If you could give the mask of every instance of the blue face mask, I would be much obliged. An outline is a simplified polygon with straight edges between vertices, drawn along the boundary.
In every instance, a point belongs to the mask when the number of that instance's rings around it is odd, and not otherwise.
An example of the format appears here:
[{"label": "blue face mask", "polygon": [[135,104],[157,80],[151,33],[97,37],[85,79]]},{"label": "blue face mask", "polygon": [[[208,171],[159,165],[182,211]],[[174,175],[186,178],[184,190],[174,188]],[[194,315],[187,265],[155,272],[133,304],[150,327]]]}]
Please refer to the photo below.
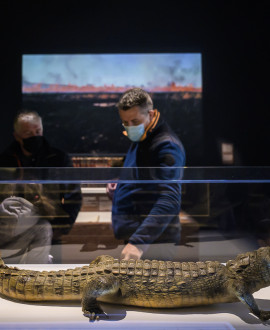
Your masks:
[{"label": "blue face mask", "polygon": [[145,130],[144,125],[145,124],[139,124],[141,125],[133,126],[127,126],[123,125],[127,133],[128,137],[131,141],[136,142],[140,141],[140,140],[143,135]]}]

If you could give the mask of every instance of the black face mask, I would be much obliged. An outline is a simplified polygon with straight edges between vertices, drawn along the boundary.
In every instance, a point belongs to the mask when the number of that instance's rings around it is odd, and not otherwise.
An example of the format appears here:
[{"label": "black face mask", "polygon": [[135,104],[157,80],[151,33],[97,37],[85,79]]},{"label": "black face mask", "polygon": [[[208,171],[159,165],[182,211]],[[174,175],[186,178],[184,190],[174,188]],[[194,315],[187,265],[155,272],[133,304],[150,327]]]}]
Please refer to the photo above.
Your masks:
[{"label": "black face mask", "polygon": [[32,137],[25,139],[23,139],[23,147],[29,152],[33,154],[37,154],[39,150],[40,150],[42,146],[44,141],[44,137],[42,136],[32,136]]}]

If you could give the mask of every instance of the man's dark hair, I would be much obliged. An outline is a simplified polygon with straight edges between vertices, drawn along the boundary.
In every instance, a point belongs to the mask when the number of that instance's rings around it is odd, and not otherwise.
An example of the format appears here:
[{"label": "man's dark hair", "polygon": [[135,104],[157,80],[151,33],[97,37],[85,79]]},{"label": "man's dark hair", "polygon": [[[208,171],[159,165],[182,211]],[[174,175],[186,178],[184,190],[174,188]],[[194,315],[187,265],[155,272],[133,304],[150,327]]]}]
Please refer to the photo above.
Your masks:
[{"label": "man's dark hair", "polygon": [[121,97],[117,105],[118,109],[121,110],[127,110],[135,106],[139,106],[142,110],[144,112],[148,111],[153,109],[153,102],[150,96],[147,92],[140,88],[134,88],[126,91]]}]

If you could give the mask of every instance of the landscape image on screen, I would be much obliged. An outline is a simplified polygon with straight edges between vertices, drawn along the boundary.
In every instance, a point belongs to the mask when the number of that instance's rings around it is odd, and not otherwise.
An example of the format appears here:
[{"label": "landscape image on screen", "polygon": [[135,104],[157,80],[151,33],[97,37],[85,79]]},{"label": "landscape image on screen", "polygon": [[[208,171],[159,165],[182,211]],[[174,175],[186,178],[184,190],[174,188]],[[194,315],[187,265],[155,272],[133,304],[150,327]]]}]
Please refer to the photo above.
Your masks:
[{"label": "landscape image on screen", "polygon": [[158,110],[182,141],[187,152],[187,162],[191,164],[201,157],[203,148],[202,115],[202,72],[201,53],[167,53],[143,54],[24,54],[22,58],[22,86],[23,108],[37,111],[43,119],[44,129],[44,134],[51,143],[71,154],[84,154],[92,156],[113,155],[121,155],[125,154],[131,142],[123,134],[123,127],[119,117],[116,105],[122,93],[133,87],[139,87],[149,92],[154,102],[154,107]]}]

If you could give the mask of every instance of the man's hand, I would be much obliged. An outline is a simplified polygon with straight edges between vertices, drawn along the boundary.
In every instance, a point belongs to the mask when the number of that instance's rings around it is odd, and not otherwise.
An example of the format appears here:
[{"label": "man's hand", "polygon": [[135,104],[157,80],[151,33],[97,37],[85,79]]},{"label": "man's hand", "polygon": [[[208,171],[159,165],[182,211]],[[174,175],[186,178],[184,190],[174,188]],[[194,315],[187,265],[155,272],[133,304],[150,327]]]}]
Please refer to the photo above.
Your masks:
[{"label": "man's hand", "polygon": [[106,187],[106,192],[110,199],[113,199],[113,196],[115,191],[117,187],[117,183],[108,183]]},{"label": "man's hand", "polygon": [[121,259],[127,260],[132,259],[136,260],[140,259],[143,253],[143,250],[132,244],[128,243],[124,248],[121,253]]}]

